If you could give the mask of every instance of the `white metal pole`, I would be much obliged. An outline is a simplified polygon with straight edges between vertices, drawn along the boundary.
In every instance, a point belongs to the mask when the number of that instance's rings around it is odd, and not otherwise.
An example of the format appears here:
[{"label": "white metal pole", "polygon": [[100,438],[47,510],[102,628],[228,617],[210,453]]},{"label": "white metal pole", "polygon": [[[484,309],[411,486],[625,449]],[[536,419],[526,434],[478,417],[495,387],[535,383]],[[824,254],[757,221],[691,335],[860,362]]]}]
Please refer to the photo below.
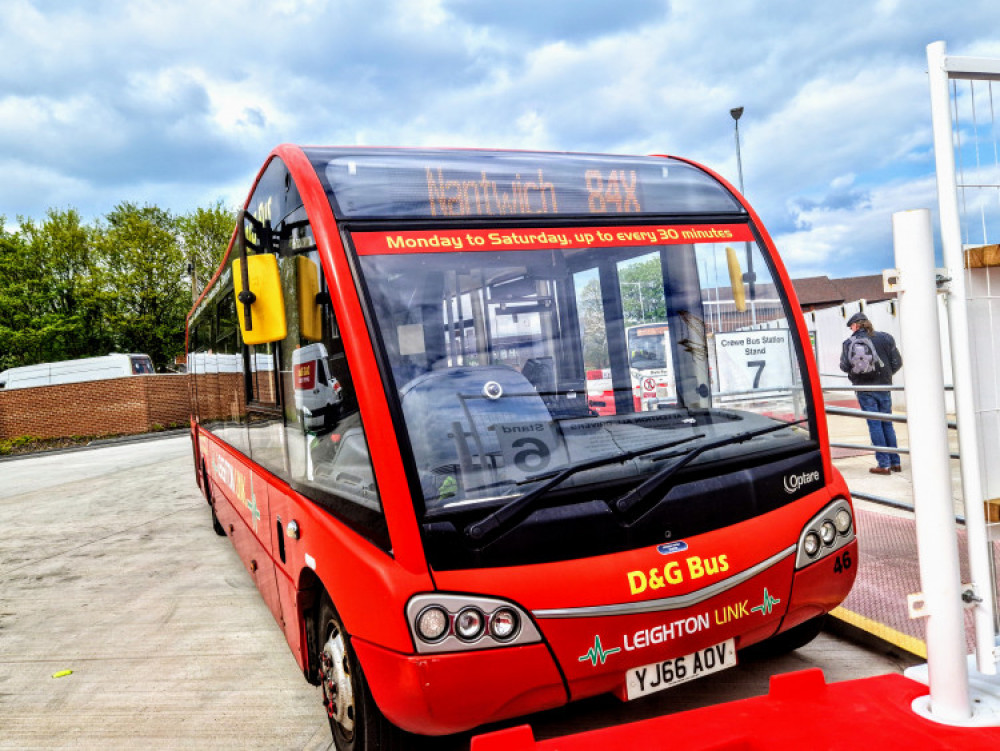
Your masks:
[{"label": "white metal pole", "polygon": [[934,247],[929,209],[893,213],[894,252],[901,282],[900,309],[902,351],[909,362],[905,386],[909,436],[920,436],[910,446],[920,576],[925,605],[931,716],[945,723],[959,723],[971,717],[956,524],[954,516],[940,336],[937,317]]},{"label": "white metal pole", "polygon": [[943,258],[950,281],[950,290],[947,300],[956,414],[970,571],[978,599],[974,612],[977,670],[984,675],[996,675],[994,583],[991,562],[992,547],[988,539],[983,503],[984,499],[980,461],[978,427],[975,411],[965,277],[953,142],[945,42],[939,41],[927,46],[927,54]]}]

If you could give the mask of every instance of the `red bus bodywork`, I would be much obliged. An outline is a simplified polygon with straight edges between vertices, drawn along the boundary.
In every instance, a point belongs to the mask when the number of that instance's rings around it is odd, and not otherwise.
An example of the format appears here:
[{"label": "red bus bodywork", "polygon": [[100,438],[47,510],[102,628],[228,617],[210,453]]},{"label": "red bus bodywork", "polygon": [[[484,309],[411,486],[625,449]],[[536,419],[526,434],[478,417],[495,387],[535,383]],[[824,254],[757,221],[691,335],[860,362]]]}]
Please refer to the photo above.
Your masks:
[{"label": "red bus bodywork", "polygon": [[[763,513],[676,542],[591,554],[585,538],[573,557],[517,564],[437,567],[429,560],[407,455],[397,439],[401,417],[384,390],[386,377],[356,266],[365,249],[345,247],[346,232],[336,218],[327,188],[303,149],[285,144],[274,150],[258,176],[259,182],[270,164],[281,162],[297,189],[312,231],[329,298],[343,337],[344,354],[352,376],[389,544],[374,544],[369,535],[308,498],[288,480],[254,460],[196,413],[191,423],[198,483],[284,633],[295,659],[307,677],[317,679],[315,608],[324,592],[337,608],[379,710],[391,723],[411,732],[433,735],[452,733],[609,691],[626,698],[625,669],[686,656],[733,638],[737,650],[811,621],[837,606],[853,584],[858,545],[852,535],[832,553],[804,566],[797,565],[807,527],[829,505],[850,495],[831,461],[816,365],[808,351],[802,359],[801,388],[812,397],[811,429],[823,481],[809,492]],[[445,652],[420,651],[407,605],[414,596],[496,597],[519,608],[541,637],[532,643]],[[794,338],[809,341],[793,289],[772,242],[751,207],[720,177],[704,170],[738,201],[772,266],[775,285],[787,299]],[[195,320],[236,252],[236,235],[218,273],[191,313]],[[208,389],[195,373],[195,398],[204,405]],[[244,208],[254,212],[254,189]],[[189,352],[197,349],[189,330]]]}]

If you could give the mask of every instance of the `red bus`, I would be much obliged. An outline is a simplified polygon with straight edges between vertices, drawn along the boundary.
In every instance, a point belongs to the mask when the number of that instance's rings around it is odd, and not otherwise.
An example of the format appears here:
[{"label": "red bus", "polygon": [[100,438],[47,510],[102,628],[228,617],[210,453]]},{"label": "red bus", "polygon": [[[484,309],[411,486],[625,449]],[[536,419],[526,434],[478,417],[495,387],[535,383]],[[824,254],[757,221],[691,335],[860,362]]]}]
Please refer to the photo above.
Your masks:
[{"label": "red bus", "polygon": [[[187,318],[194,410],[191,426],[197,475],[218,532],[229,537],[284,633],[305,678],[321,687],[337,748],[379,748],[410,734],[445,735],[609,691],[628,701],[734,665],[741,650],[764,641],[775,649],[791,649],[811,639],[853,585],[857,552],[852,508],[846,485],[831,463],[817,372],[794,293],[771,240],[753,210],[722,178],[678,158],[461,150],[282,146],[273,151],[257,177],[221,267]],[[670,397],[635,405],[626,330],[638,320],[626,290],[640,276],[644,304],[664,325]],[[724,298],[755,313],[722,333],[706,325],[708,302]],[[614,409],[594,410],[587,397],[587,372],[608,373]],[[750,369],[746,388],[721,390],[710,364],[724,357],[729,369]],[[781,302],[754,310],[756,289]]]}]

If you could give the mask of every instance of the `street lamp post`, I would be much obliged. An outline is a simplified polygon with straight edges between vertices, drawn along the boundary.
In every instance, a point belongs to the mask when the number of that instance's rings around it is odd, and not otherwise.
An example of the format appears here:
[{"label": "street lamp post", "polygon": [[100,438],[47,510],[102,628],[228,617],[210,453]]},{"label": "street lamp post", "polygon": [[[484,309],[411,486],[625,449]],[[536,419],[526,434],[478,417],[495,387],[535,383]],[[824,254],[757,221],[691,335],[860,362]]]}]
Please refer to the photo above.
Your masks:
[{"label": "street lamp post", "polygon": [[[745,194],[738,123],[745,109],[741,106],[730,109],[730,114],[734,121],[736,150],[739,186],[740,193]],[[757,324],[755,305],[755,276],[753,271],[752,258],[749,241],[746,245],[747,265],[747,272],[745,276],[748,282],[750,302],[751,324]]]},{"label": "street lamp post", "polygon": [[735,138],[737,161],[739,185],[741,194],[745,193],[744,186],[741,158],[740,141],[738,123],[744,111],[743,106],[730,109],[730,113],[734,121],[735,129]]}]

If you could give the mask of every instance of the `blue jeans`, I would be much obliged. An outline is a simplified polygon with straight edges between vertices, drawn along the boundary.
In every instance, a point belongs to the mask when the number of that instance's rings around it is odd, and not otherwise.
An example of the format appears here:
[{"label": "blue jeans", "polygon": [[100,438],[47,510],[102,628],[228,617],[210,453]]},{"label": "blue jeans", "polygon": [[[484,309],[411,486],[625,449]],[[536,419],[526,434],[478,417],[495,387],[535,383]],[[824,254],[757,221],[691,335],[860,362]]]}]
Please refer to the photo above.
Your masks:
[{"label": "blue jeans", "polygon": [[[892,414],[891,392],[883,391],[876,391],[872,392],[858,391],[857,396],[861,410],[868,412],[878,412]],[[897,448],[897,441],[893,423],[886,421],[867,419],[871,441],[874,446],[882,446],[892,448]],[[900,462],[900,456],[894,453],[876,452],[875,456],[879,467],[888,468],[892,465],[898,466]]]}]

